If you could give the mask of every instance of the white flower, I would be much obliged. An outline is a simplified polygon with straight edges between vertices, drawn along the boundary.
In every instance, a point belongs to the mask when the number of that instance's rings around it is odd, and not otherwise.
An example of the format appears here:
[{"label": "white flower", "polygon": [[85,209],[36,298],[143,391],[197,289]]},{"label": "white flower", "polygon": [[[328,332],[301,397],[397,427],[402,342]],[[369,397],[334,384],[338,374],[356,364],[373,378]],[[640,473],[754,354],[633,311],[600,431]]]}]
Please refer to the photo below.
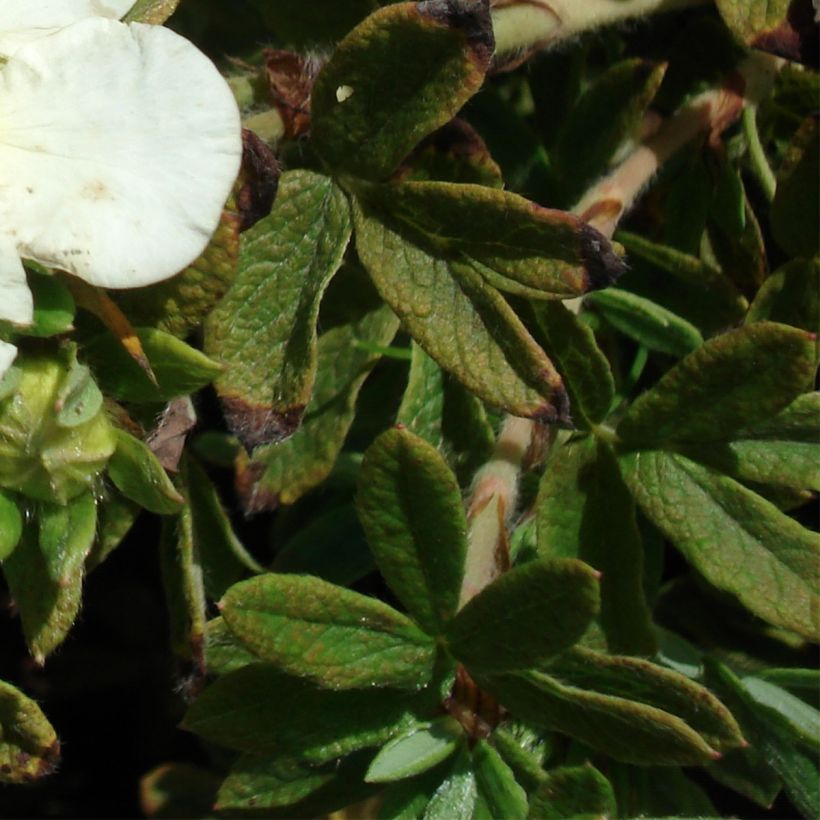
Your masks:
[{"label": "white flower", "polygon": [[[188,41],[163,27],[120,23],[117,19],[133,5],[133,0],[0,0],[0,89],[0,320],[23,326],[32,322],[32,301],[20,259],[28,259],[71,272],[90,283],[107,288],[132,287],[158,282],[181,271],[203,251],[216,227],[239,168],[242,148],[239,113],[229,88],[212,63]],[[0,340],[0,377],[10,365],[17,350]]]}]

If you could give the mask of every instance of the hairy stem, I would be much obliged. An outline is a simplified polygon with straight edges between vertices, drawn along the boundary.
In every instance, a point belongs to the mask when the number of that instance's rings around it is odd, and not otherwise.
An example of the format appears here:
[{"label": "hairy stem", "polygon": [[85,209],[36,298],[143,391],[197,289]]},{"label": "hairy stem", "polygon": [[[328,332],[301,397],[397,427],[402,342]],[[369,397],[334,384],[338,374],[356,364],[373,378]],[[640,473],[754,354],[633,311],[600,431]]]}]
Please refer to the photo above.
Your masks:
[{"label": "hairy stem", "polygon": [[507,57],[518,52],[527,52],[568,39],[582,32],[633,18],[704,4],[711,0],[496,0],[493,4],[492,16],[495,35],[497,60],[503,63]]}]

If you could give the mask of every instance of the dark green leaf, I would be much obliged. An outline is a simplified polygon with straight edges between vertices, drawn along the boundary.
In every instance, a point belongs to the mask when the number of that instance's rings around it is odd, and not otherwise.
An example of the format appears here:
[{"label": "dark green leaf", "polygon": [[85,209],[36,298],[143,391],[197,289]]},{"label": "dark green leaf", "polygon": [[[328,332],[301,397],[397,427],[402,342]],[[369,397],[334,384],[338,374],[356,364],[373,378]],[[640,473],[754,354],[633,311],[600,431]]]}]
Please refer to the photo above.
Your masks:
[{"label": "dark green leaf", "polygon": [[514,731],[510,731],[509,723],[506,727],[499,727],[494,730],[491,736],[491,741],[502,757],[513,771],[517,781],[523,785],[528,792],[534,791],[546,779],[546,773],[543,768],[543,755],[534,751],[525,744]]},{"label": "dark green leaf", "polygon": [[5,561],[17,545],[22,535],[23,527],[23,515],[17,503],[13,494],[0,489],[0,561]]},{"label": "dark green leaf", "polygon": [[422,628],[432,635],[440,635],[457,610],[467,547],[467,525],[460,489],[455,477],[436,449],[421,438],[405,430],[393,429],[381,435],[366,452],[361,473],[357,509],[378,567],[391,589]]},{"label": "dark green leaf", "polygon": [[550,158],[562,177],[562,200],[567,206],[572,205],[591,184],[606,171],[615,154],[624,143],[638,136],[646,109],[655,95],[666,71],[665,64],[655,65],[643,59],[628,59],[617,63],[606,70],[586,89],[564,122]]},{"label": "dark green leaf", "polygon": [[209,383],[221,374],[222,367],[199,351],[167,333],[151,328],[137,328],[136,332],[146,356],[156,377],[157,384],[152,383],[147,374],[118,341],[108,332],[95,336],[81,348],[83,358],[87,360],[100,386],[107,395],[126,401],[142,403],[158,403],[192,393]]},{"label": "dark green leaf", "polygon": [[[361,304],[347,321],[326,331],[319,339],[317,378],[301,429],[288,441],[259,448],[254,454],[253,460],[242,470],[245,489],[243,501],[247,511],[257,511],[274,508],[279,504],[291,504],[327,477],[336,461],[354,417],[356,398],[368,374],[380,356],[359,343],[389,344],[399,326],[396,318],[387,308]],[[362,302],[361,288],[355,290],[357,301]],[[347,280],[346,285],[353,289],[357,287]]]},{"label": "dark green leaf", "polygon": [[367,782],[390,782],[415,776],[424,772],[451,756],[455,751],[463,735],[463,731],[458,723],[451,717],[444,717],[432,723],[419,725],[394,738],[383,747],[372,761],[366,776]]},{"label": "dark green leaf", "polygon": [[[744,314],[748,305],[747,301],[728,277],[699,258],[682,252],[670,246],[652,242],[642,236],[624,231],[617,231],[616,238],[627,250],[629,259],[634,262],[636,258],[652,265],[656,291],[659,276],[667,276],[673,280],[671,284],[679,290],[684,287],[691,294],[690,300],[698,298],[719,304],[722,310],[721,317],[726,322],[739,320]],[[626,280],[622,284],[628,286]]]},{"label": "dark green leaf", "polygon": [[558,210],[545,208],[516,194],[476,185],[441,182],[407,182],[385,185],[361,185],[356,188],[361,209],[369,217],[381,218],[410,244],[419,246],[434,257],[467,264],[491,285],[514,294],[540,299],[568,298],[608,286],[625,270],[625,265],[604,236],[574,215]]},{"label": "dark green leaf", "polygon": [[538,551],[543,558],[559,556],[581,559],[602,573],[600,584],[601,606],[599,619],[611,652],[651,656],[656,650],[649,609],[643,590],[643,560],[641,536],[636,523],[634,503],[622,479],[615,459],[609,446],[590,437],[579,441],[572,441],[557,449],[548,463],[541,482],[537,505]]},{"label": "dark green leaf", "polygon": [[559,768],[548,772],[545,779],[532,796],[528,818],[532,820],[562,820],[562,818],[607,817],[618,816],[614,793],[608,780],[594,766],[584,766]]},{"label": "dark green leaf", "polygon": [[698,348],[704,341],[697,328],[686,320],[663,307],[643,297],[622,289],[611,289],[590,295],[588,300],[604,317],[616,329],[651,349],[674,356],[683,356]]},{"label": "dark green leaf", "polygon": [[776,773],[766,761],[758,749],[750,746],[746,748],[733,750],[714,763],[706,767],[706,771],[718,782],[765,808],[770,808],[782,789],[782,782]]},{"label": "dark green leaf", "polygon": [[681,719],[658,708],[633,701],[563,685],[556,679],[544,673],[529,671],[495,676],[479,676],[478,682],[516,716],[534,725],[564,733],[616,759],[641,765],[702,765],[714,759],[718,753],[707,745],[703,738]]},{"label": "dark green leaf", "polygon": [[407,618],[382,602],[309,576],[267,574],[234,585],[219,604],[226,624],[251,651],[285,671],[335,689],[387,686],[418,688],[431,681],[434,643]]},{"label": "dark green leaf", "polygon": [[655,387],[641,395],[632,405],[618,427],[618,434],[630,442],[638,442],[644,447],[667,441],[717,441],[725,439],[741,428],[763,421],[785,407],[808,387],[815,371],[815,352],[813,339],[804,331],[773,323],[761,322],[742,327],[710,340],[664,375]]},{"label": "dark green leaf", "polygon": [[226,674],[208,688],[190,708],[184,720],[184,727],[211,742],[249,752],[291,755],[310,763],[319,764],[338,758],[358,749],[379,745],[417,722],[409,710],[412,704],[405,691],[386,689],[334,691],[320,688],[280,672],[270,665],[256,663]]},{"label": "dark green leaf", "polygon": [[506,818],[510,820],[527,817],[528,802],[526,793],[516,780],[513,772],[496,749],[484,740],[478,740],[472,751],[473,767],[478,793],[483,799],[492,818]]},{"label": "dark green leaf", "polygon": [[642,659],[624,656],[607,655],[576,647],[553,660],[549,667],[549,673],[565,684],[581,689],[623,698],[655,707],[685,720],[690,727],[697,731],[710,746],[721,751],[745,744],[738,726],[728,709],[707,689],[679,673]]},{"label": "dark green leaf", "polygon": [[27,523],[17,547],[3,562],[3,571],[22,622],[23,630],[29,649],[37,662],[42,665],[49,654],[61,644],[74,622],[80,607],[85,560],[91,549],[95,535],[97,516],[96,504],[92,494],[86,493],[63,505],[40,502],[37,507],[36,517]]},{"label": "dark green leaf", "polygon": [[411,244],[377,217],[367,214],[354,205],[358,252],[381,293],[422,348],[445,370],[485,401],[521,416],[551,419],[566,418],[567,398],[558,373],[498,291],[483,281],[473,268],[431,255],[420,247]]},{"label": "dark green leaf", "polygon": [[762,498],[731,479],[676,454],[654,451],[631,454],[623,459],[624,476],[641,508],[710,583],[737,596],[748,609],[769,622],[816,639],[820,633],[817,619],[820,603],[820,538],[804,528]]},{"label": "dark green leaf", "polygon": [[481,402],[441,369],[414,341],[407,387],[395,421],[423,438],[442,452],[460,480],[467,483],[480,465],[489,458],[495,439],[493,431]]},{"label": "dark green leaf", "polygon": [[35,701],[31,699],[18,689],[4,681],[0,681],[0,783],[26,783],[52,773],[59,761],[60,748],[55,731]]},{"label": "dark green leaf", "polygon": [[317,320],[320,300],[328,283],[339,267],[352,230],[346,197],[330,178],[302,169],[282,175],[273,211],[243,235],[237,276],[225,296],[205,323],[205,351],[228,367],[215,383],[230,427],[250,449],[259,444],[288,438],[298,427],[313,389],[317,366]]},{"label": "dark green leaf", "polygon": [[494,48],[488,3],[468,3],[461,0],[435,0],[418,4],[403,2],[375,12],[356,28],[341,42],[315,82],[311,102],[311,137],[318,153],[336,171],[372,179],[382,179],[388,176],[421,139],[449,121],[481,85]]},{"label": "dark green leaf", "polygon": [[795,737],[808,747],[820,752],[820,711],[777,685],[757,677],[747,676],[742,679],[742,686],[755,702],[765,709],[777,713]]},{"label": "dark green leaf", "polygon": [[298,0],[278,0],[274,4],[264,0],[251,0],[252,4],[257,7],[262,15],[268,30],[276,33],[278,38],[291,45],[302,48],[334,43],[350,31],[352,27],[379,6],[377,0],[346,0],[342,4],[336,0],[314,0],[307,4]]},{"label": "dark green leaf", "polygon": [[246,809],[260,809],[291,805],[303,799],[331,780],[335,774],[334,767],[317,768],[290,760],[246,753],[235,762],[219,790],[214,809],[221,812],[236,812]]},{"label": "dark green leaf", "polygon": [[816,817],[820,808],[820,772],[818,768],[817,755],[800,747],[785,726],[769,713],[760,709],[735,675],[724,665],[707,660],[707,682],[728,705],[739,721],[753,748],[759,751],[766,762],[782,779],[786,794],[798,810],[806,817]]},{"label": "dark green leaf", "polygon": [[203,469],[193,458],[187,456],[183,459],[180,477],[181,485],[188,499],[192,521],[193,535],[202,568],[205,591],[210,599],[216,600],[234,583],[244,576],[248,570],[255,573],[265,571],[263,567],[248,553],[236,535],[215,487]]},{"label": "dark green leaf", "polygon": [[771,211],[771,223],[775,239],[791,255],[810,257],[816,255],[820,246],[820,198],[818,194],[818,179],[820,175],[820,136],[818,132],[818,118],[817,114],[807,119],[796,133],[786,153],[783,165],[778,172],[777,187]]},{"label": "dark green leaf", "polygon": [[472,769],[469,752],[464,748],[456,759],[451,771],[432,796],[424,813],[424,820],[471,820],[476,802],[477,792],[476,780]]},{"label": "dark green leaf", "polygon": [[607,415],[614,396],[614,382],[609,362],[597,344],[592,330],[559,302],[550,301],[532,304],[542,334],[545,350],[552,360],[562,377],[570,400],[570,407],[576,427],[586,423],[599,424]]},{"label": "dark green leaf", "polygon": [[117,429],[115,433],[116,437],[116,448],[108,464],[108,474],[114,484],[125,496],[151,512],[163,515],[178,513],[182,507],[184,500],[172,483],[156,457],[146,444],[122,430]]},{"label": "dark green leaf", "polygon": [[580,560],[560,559],[532,561],[506,572],[467,603],[447,628],[447,639],[452,653],[472,670],[500,670],[523,669],[542,663],[575,643],[585,632],[599,605],[598,574]]},{"label": "dark green leaf", "polygon": [[758,292],[747,314],[746,321],[753,322],[765,320],[779,322],[801,328],[816,334],[820,328],[820,259],[813,259],[796,259],[784,265],[768,277]]},{"label": "dark green leaf", "polygon": [[33,324],[25,329],[25,335],[40,337],[47,337],[64,333],[72,329],[75,313],[75,303],[70,291],[54,276],[32,271],[28,271],[27,276],[28,284],[33,296],[34,305]]}]

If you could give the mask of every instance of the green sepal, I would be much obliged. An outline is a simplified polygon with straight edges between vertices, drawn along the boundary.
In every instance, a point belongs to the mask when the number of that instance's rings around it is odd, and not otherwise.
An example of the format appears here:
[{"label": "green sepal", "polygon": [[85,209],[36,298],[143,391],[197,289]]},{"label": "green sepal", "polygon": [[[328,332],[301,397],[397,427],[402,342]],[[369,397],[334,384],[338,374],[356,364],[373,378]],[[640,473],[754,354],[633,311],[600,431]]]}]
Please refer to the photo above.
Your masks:
[{"label": "green sepal", "polygon": [[60,746],[55,731],[35,701],[7,682],[0,680],[0,782],[13,784],[28,783],[52,773],[60,761]]},{"label": "green sepal", "polygon": [[146,444],[123,430],[117,428],[115,432],[116,448],[108,464],[108,476],[123,495],[150,511],[162,515],[176,514],[181,510],[184,500],[172,483],[166,472],[154,454]]}]

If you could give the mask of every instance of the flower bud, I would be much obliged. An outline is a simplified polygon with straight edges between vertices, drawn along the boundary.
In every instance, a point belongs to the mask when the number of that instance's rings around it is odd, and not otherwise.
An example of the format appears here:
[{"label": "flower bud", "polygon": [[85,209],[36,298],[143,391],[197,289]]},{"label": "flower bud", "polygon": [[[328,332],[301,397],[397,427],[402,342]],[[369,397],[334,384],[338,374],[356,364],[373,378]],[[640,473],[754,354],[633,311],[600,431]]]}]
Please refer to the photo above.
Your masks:
[{"label": "flower bud", "polygon": [[87,369],[76,362],[71,354],[21,354],[13,367],[15,387],[7,396],[0,393],[0,486],[38,500],[64,503],[88,489],[104,468],[115,447],[114,433],[102,407],[101,396]]}]

